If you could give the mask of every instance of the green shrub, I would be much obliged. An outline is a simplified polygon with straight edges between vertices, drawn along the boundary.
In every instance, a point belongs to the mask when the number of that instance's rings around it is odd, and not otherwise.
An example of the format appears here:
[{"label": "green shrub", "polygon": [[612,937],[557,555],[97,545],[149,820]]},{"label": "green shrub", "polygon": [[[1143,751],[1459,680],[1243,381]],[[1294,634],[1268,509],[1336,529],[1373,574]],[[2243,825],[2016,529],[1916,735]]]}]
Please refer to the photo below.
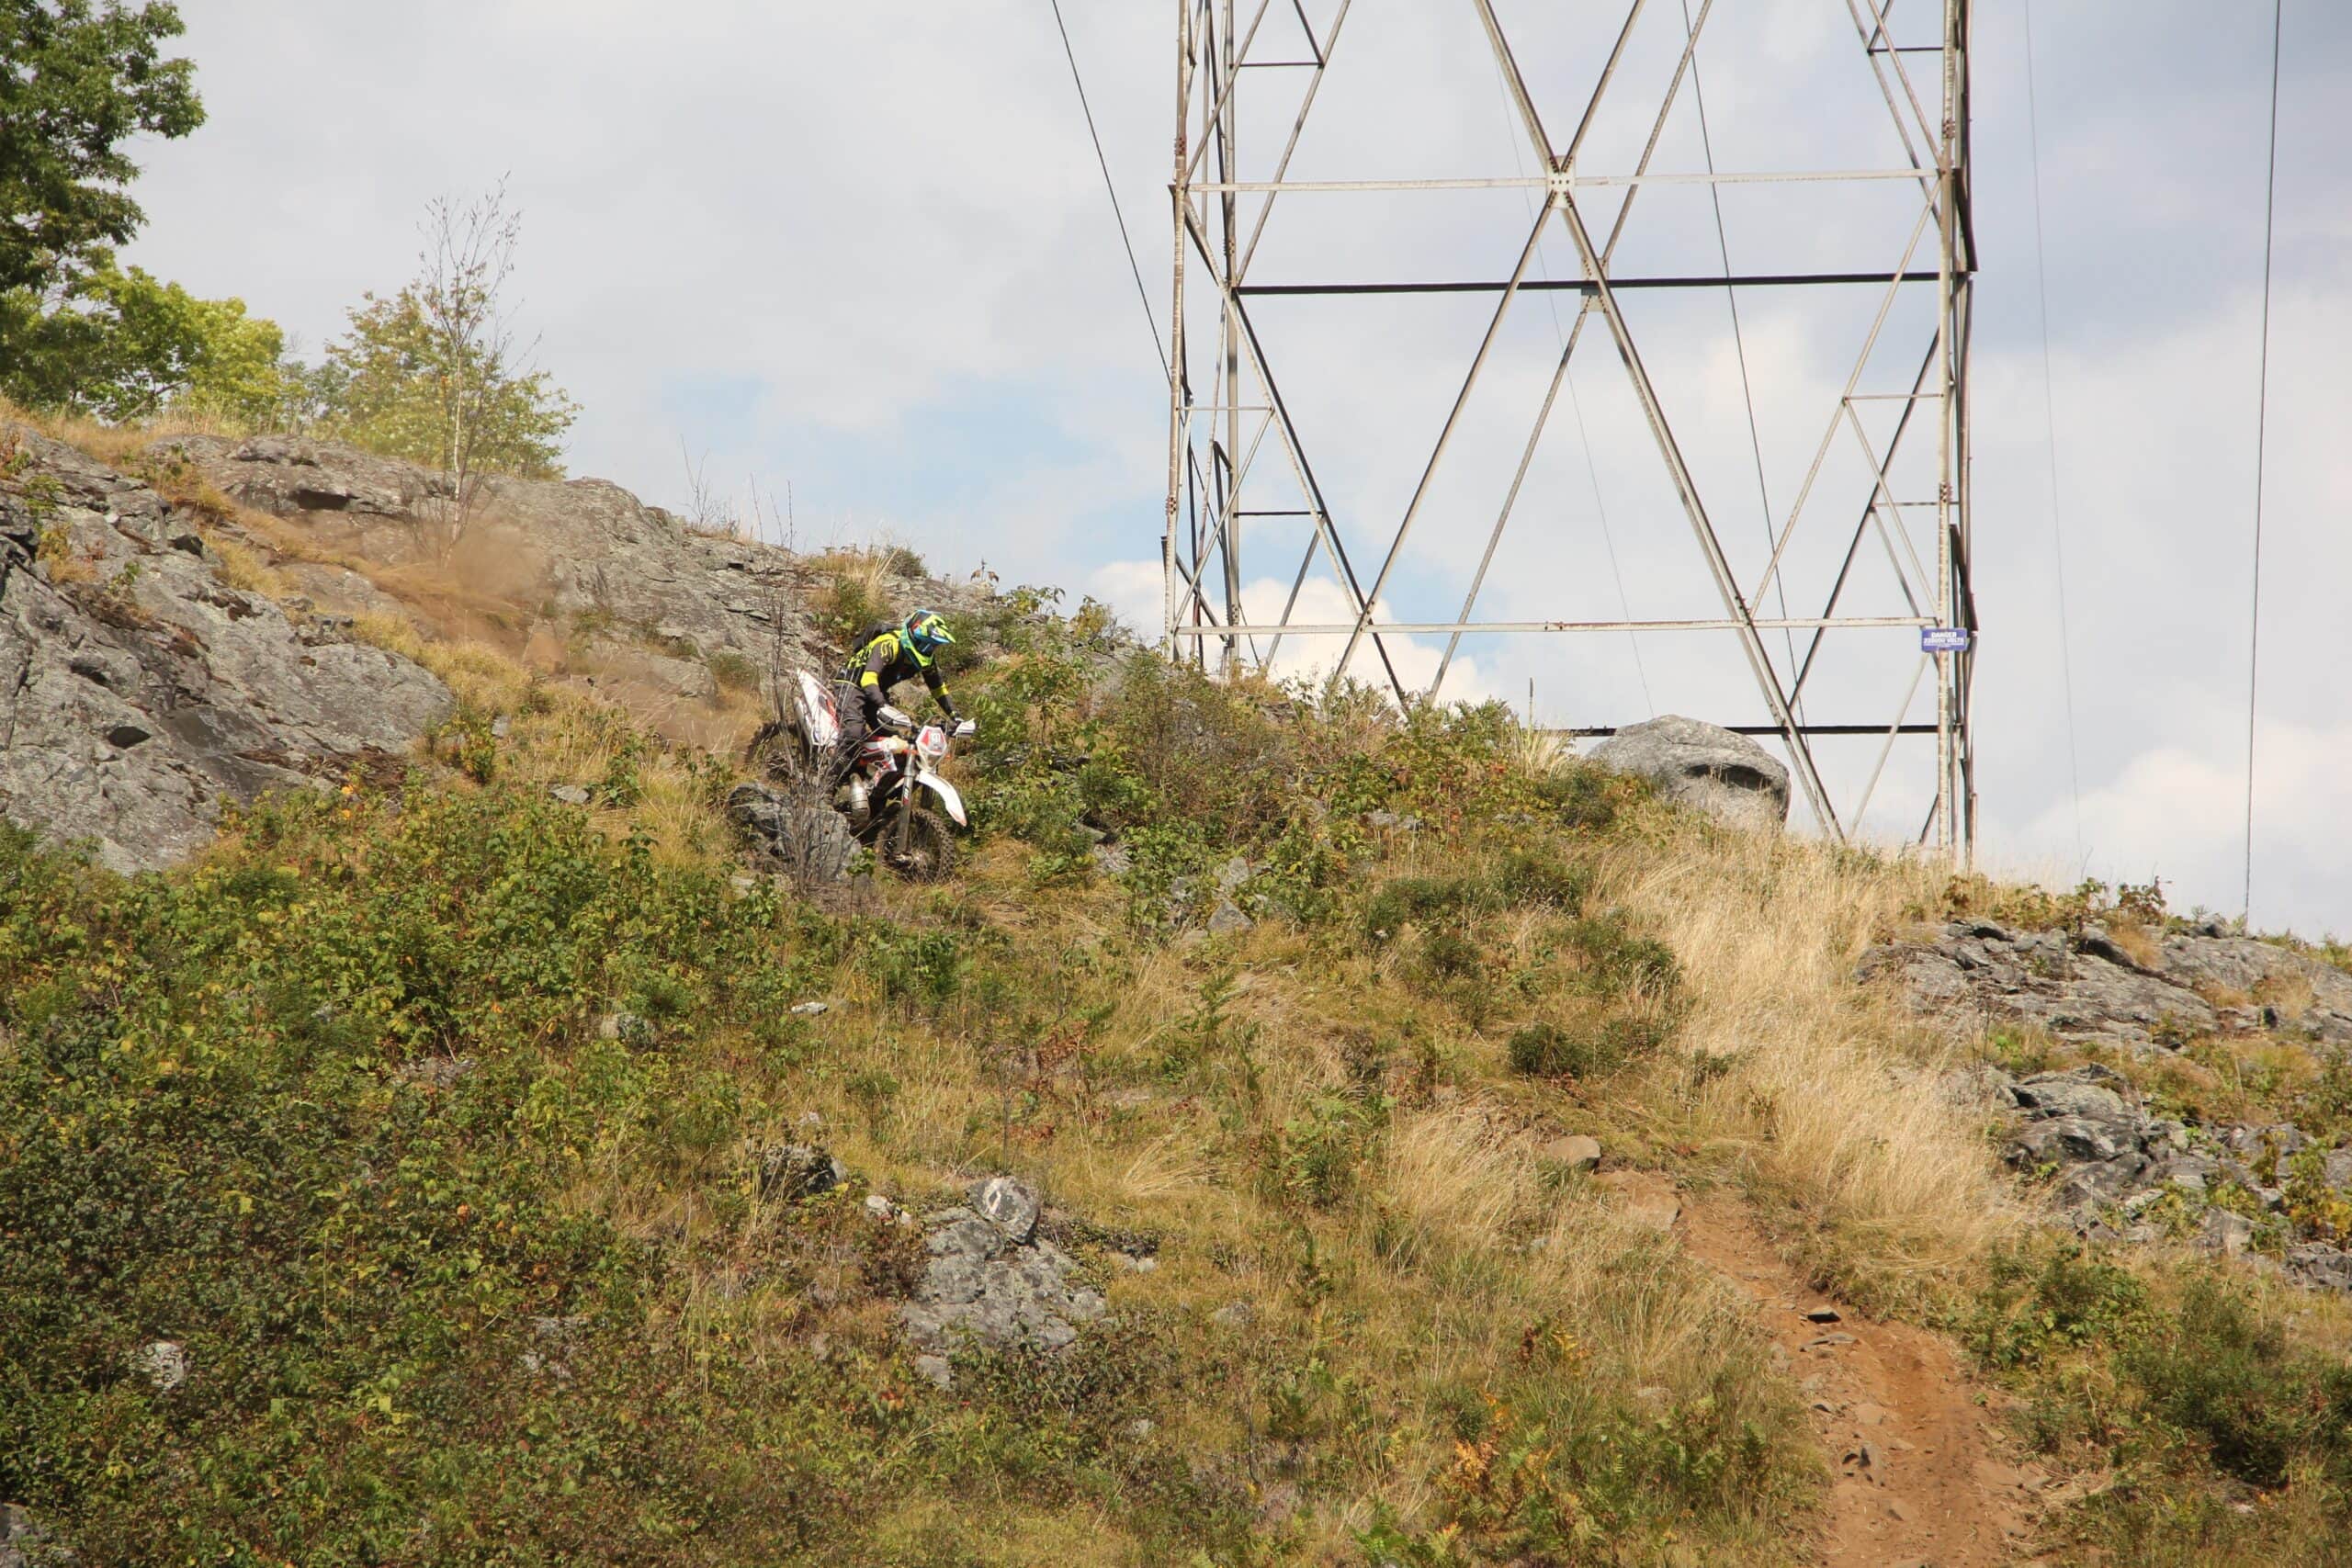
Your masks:
[{"label": "green shrub", "polygon": [[1494,878],[1503,901],[1515,906],[1544,904],[1574,915],[1581,911],[1592,890],[1593,877],[1589,866],[1564,863],[1539,851],[1514,849],[1506,855]]},{"label": "green shrub", "polygon": [[719,689],[746,693],[757,693],[762,683],[761,669],[757,662],[745,655],[730,652],[720,652],[710,656],[707,662]]},{"label": "green shrub", "polygon": [[[126,882],[0,832],[0,1493],[53,1521],[90,1562],[217,1561],[675,1562],[788,1557],[861,1516],[844,1477],[884,1461],[888,1412],[838,1402],[839,1379],[801,1352],[699,1359],[647,1337],[672,1281],[663,1260],[572,1198],[589,1168],[647,1184],[713,1163],[762,1111],[731,1071],[691,1065],[650,1038],[597,1039],[593,1015],[620,1000],[673,1028],[772,1038],[799,978],[773,895],[735,897],[713,873],[664,867],[528,792],[284,800],[247,813],[227,848],[190,872]],[[167,1391],[131,1372],[141,1346],[160,1338],[186,1347],[188,1384]],[[772,1243],[788,1255],[810,1213],[788,1216]],[[682,1420],[675,1391],[689,1373],[699,1381],[694,1417]]]},{"label": "green shrub", "polygon": [[1483,967],[1483,952],[1476,941],[1455,930],[1439,929],[1425,933],[1420,942],[1419,954],[1419,966],[1430,977],[1442,979],[1460,979],[1476,976]]},{"label": "green shrub", "polygon": [[2253,1485],[2274,1487],[2284,1483],[2296,1459],[2308,1454],[2337,1485],[2352,1482],[2352,1368],[2290,1351],[2280,1324],[2258,1316],[2222,1280],[2200,1277],[2189,1282],[2175,1314],[2158,1333],[2126,1348],[2119,1359],[2120,1370],[2139,1385],[2156,1421],[2201,1445],[2221,1472]]},{"label": "green shrub", "polygon": [[1661,999],[1671,998],[1679,988],[1682,969],[1671,949],[1657,940],[1633,933],[1619,916],[1596,917],[1573,920],[1565,932],[1568,947],[1578,957],[1584,987],[1598,996],[1642,995]]},{"label": "green shrub", "polygon": [[1613,826],[1629,803],[1647,794],[1647,786],[1638,781],[1588,763],[1575,762],[1562,766],[1536,782],[1532,794],[1556,823],[1574,831],[1600,833]]},{"label": "green shrub", "polygon": [[1507,1055],[1511,1069],[1525,1076],[1541,1077],[1599,1078],[1608,1077],[1654,1054],[1671,1034],[1670,1027],[1660,1020],[1631,1016],[1612,1016],[1588,1027],[1566,1028],[1545,1021],[1531,1023],[1515,1032],[1508,1041]]},{"label": "green shrub", "polygon": [[1386,1102],[1335,1094],[1316,1096],[1304,1111],[1283,1122],[1272,1145],[1272,1182],[1283,1200],[1318,1210],[1334,1209],[1355,1192],[1363,1168],[1385,1118]]},{"label": "green shrub", "polygon": [[2051,1355],[2136,1332],[2149,1310],[2146,1290],[2133,1273],[2081,1248],[2064,1248],[2038,1258],[2030,1253],[2001,1253],[1993,1259],[1986,1285],[1962,1328],[1962,1338],[1979,1361],[1993,1368],[2035,1367]]}]

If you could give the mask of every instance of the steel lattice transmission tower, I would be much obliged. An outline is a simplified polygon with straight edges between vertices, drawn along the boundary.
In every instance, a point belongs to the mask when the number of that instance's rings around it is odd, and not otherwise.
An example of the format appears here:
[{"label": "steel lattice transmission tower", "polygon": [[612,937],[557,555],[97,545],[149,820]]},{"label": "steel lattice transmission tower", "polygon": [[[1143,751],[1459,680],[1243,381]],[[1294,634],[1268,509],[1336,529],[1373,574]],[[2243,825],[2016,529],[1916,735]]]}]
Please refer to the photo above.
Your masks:
[{"label": "steel lattice transmission tower", "polygon": [[[1287,638],[1320,639],[1333,665],[1388,687],[1401,703],[1434,694],[1464,634],[1622,634],[1736,645],[1763,705],[1747,733],[1779,738],[1813,818],[1833,839],[1846,837],[1898,757],[1914,802],[1931,801],[1918,839],[1964,859],[1974,842],[1967,362],[1974,261],[1968,170],[1970,0],[1909,0],[1899,34],[1894,0],[1818,0],[1842,35],[1833,63],[1877,87],[1848,146],[1870,152],[1792,171],[1717,173],[1711,141],[1703,171],[1664,167],[1668,127],[1708,113],[1697,60],[1710,17],[1754,0],[1616,0],[1589,56],[1581,101],[1540,104],[1492,0],[1421,0],[1432,12],[1453,6],[1489,49],[1517,167],[1435,178],[1300,178],[1293,166],[1316,141],[1317,96],[1394,13],[1374,3],[1351,29],[1354,0],[1179,0],[1172,325],[1164,609],[1169,653],[1233,668],[1272,661]],[[1578,367],[1623,378],[1666,481],[1629,528],[1695,542],[1687,574],[1705,615],[1480,618],[1478,605],[1556,412],[1578,345],[1602,346]],[[1753,469],[1764,527],[1729,550],[1717,523],[1730,499],[1703,488],[1668,409],[1679,391],[1627,315],[1674,297],[1713,296],[1765,304],[1795,289],[1846,313],[1860,348],[1837,395],[1821,399],[1818,446],[1787,505],[1770,504],[1760,438]],[[1260,315],[1270,295],[1354,299],[1400,310],[1411,296],[1492,296],[1494,302],[1449,411],[1411,455],[1420,478],[1398,512],[1332,504],[1306,439],[1307,409],[1287,400]],[[1364,278],[1378,258],[1352,250],[1346,278],[1252,271],[1266,236],[1350,202],[1429,203],[1450,192],[1508,194],[1534,220],[1514,258],[1499,246],[1488,278]],[[1550,304],[1560,344],[1546,391],[1519,413],[1533,422],[1498,512],[1475,515],[1432,498],[1515,305],[1532,296]],[[1896,224],[1807,227],[1812,265],[1734,275],[1723,216],[1726,191],[1770,212],[1847,190],[1900,203]],[[1406,551],[1418,525],[1478,560],[1456,614],[1408,620],[1387,613],[1396,590],[1428,590]],[[1704,251],[1620,274],[1617,252],[1662,202],[1703,197],[1714,203]],[[1448,639],[1434,681],[1408,680],[1395,654],[1415,635]],[[1839,746],[1859,794],[1842,813],[1817,752]],[[1244,562],[1288,593],[1246,611]],[[1641,121],[1609,152],[1595,123],[1631,106]],[[1449,112],[1435,89],[1396,97],[1395,116]],[[1549,278],[1538,259],[1546,238],[1570,249],[1575,275]],[[1894,708],[1813,721],[1807,706],[1849,701]],[[1851,699],[1833,674],[1843,663],[1864,676],[1851,689],[1903,694]],[[1769,51],[1748,49],[1733,64],[1770,70]],[[1934,746],[1932,791],[1917,786],[1928,742]],[[1565,7],[1529,17],[1529,27],[1564,25]],[[1933,718],[1915,712],[1921,685],[1933,683]],[[1340,615],[1301,613],[1317,594]],[[1408,211],[1396,230],[1427,232]]]}]

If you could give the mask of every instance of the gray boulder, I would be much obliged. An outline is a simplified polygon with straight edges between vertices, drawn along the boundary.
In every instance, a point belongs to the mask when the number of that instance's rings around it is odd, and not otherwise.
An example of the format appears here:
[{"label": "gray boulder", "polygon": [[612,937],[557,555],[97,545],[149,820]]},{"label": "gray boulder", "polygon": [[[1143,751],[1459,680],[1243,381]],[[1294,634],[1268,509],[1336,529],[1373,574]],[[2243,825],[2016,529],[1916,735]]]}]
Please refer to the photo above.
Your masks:
[{"label": "gray boulder", "polygon": [[761,784],[740,784],[728,797],[728,811],[760,857],[806,887],[844,882],[857,845],[843,817],[814,790],[786,791]]},{"label": "gray boulder", "polygon": [[1668,801],[1701,809],[1733,826],[1779,832],[1786,824],[1790,795],[1788,769],[1755,741],[1717,726],[1678,716],[1668,716],[1621,729],[1589,752],[1592,762],[1645,780]]},{"label": "gray boulder", "polygon": [[178,1341],[156,1340],[145,1344],[133,1357],[133,1368],[158,1392],[169,1393],[180,1387],[188,1377],[188,1363],[185,1347]]},{"label": "gray boulder", "polygon": [[755,1160],[761,1196],[791,1201],[816,1196],[833,1190],[847,1179],[847,1169],[823,1148],[802,1145],[772,1145],[758,1151]]},{"label": "gray boulder", "polygon": [[409,660],[347,639],[331,625],[295,621],[276,603],[230,586],[190,515],[150,487],[23,427],[4,428],[0,441],[18,452],[16,472],[0,488],[0,812],[53,842],[91,840],[100,862],[124,872],[160,868],[210,841],[221,804],[336,778],[353,760],[402,750],[453,707],[440,681]]},{"label": "gray boulder", "polygon": [[2241,1257],[2253,1243],[2255,1229],[2253,1223],[2241,1215],[2220,1208],[2207,1209],[2201,1219],[2198,1244],[2205,1249],[2227,1258]]},{"label": "gray boulder", "polygon": [[1062,1349],[1077,1340],[1080,1327],[1102,1318],[1107,1308],[1102,1295],[1075,1280],[1078,1261],[1047,1240],[1035,1236],[1034,1196],[1027,1206],[1000,1187],[998,1212],[986,1215],[960,1206],[933,1214],[926,1220],[926,1246],[930,1258],[923,1279],[899,1313],[906,1337],[919,1349],[937,1354],[967,1341],[998,1348]]},{"label": "gray boulder", "polygon": [[2108,1084],[2123,1082],[2119,1074],[2095,1065],[2063,1073],[2043,1073],[2015,1082],[2009,1090],[2017,1105],[2038,1116],[2093,1119],[2103,1122],[2120,1123],[2131,1118],[2125,1099]]},{"label": "gray boulder", "polygon": [[1041,1213],[1040,1200],[1032,1189],[1010,1177],[1000,1176],[987,1179],[974,1187],[971,1195],[972,1207],[983,1217],[999,1227],[1013,1242],[1023,1245],[1033,1238]]}]

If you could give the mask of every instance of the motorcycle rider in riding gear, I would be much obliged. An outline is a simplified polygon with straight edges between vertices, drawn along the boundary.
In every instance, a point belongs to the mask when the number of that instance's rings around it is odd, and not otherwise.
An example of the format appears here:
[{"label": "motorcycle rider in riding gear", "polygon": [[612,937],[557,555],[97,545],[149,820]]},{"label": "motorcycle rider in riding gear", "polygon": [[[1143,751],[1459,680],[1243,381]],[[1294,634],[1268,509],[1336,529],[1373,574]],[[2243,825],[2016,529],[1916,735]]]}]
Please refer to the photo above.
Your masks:
[{"label": "motorcycle rider in riding gear", "polygon": [[919,608],[898,624],[869,628],[855,642],[836,696],[842,729],[835,784],[846,778],[866,737],[877,728],[910,728],[912,718],[888,702],[890,689],[904,681],[921,678],[952,727],[958,722],[937,663],[940,649],[956,642],[951,631],[936,612]]}]

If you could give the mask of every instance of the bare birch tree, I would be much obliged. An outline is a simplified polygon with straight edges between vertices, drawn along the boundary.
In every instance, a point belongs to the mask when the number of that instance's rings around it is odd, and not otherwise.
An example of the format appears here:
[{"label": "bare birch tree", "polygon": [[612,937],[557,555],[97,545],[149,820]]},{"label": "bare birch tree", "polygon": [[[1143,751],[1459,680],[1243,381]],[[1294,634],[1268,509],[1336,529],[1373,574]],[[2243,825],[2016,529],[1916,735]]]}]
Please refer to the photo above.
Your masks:
[{"label": "bare birch tree", "polygon": [[438,197],[425,210],[417,278],[390,299],[370,296],[351,313],[351,333],[327,351],[333,383],[325,423],[375,449],[435,465],[447,476],[446,547],[453,552],[478,510],[485,477],[494,471],[545,478],[560,474],[560,440],[579,411],[544,372],[533,366],[538,341],[519,338],[510,292],[522,221],[503,181],[475,200]]}]

